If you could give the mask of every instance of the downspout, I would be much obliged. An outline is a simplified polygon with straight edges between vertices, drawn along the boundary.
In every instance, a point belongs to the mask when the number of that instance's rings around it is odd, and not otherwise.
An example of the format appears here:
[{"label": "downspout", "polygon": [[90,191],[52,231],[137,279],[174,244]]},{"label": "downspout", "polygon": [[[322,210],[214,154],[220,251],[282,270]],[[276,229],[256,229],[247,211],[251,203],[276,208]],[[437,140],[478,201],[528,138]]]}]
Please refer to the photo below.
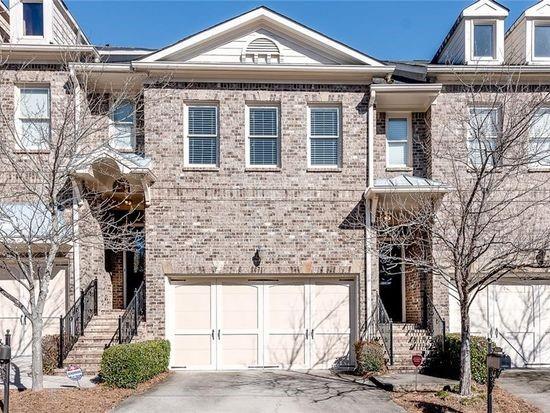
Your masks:
[{"label": "downspout", "polygon": [[[74,294],[75,301],[79,298],[81,290],[80,279],[80,253],[79,230],[79,208],[81,203],[80,200],[80,189],[77,182],[72,178],[72,185],[73,194],[72,205],[73,241],[72,243],[73,259]],[[74,134],[78,126],[78,117],[79,113],[78,97],[80,94],[80,90],[76,74],[73,68],[70,69],[70,74],[73,84],[73,100],[74,122]],[[73,138],[76,139],[76,135]]]},{"label": "downspout", "polygon": [[364,197],[365,208],[364,251],[365,275],[365,317],[367,338],[371,338],[372,314],[372,256],[369,249],[372,244],[371,229],[371,208],[370,201],[366,195],[370,188],[372,188],[374,180],[373,177],[374,170],[373,165],[373,150],[374,144],[373,144],[375,128],[374,123],[374,104],[376,96],[376,92],[371,89],[368,107],[368,125],[367,148],[367,188]]}]

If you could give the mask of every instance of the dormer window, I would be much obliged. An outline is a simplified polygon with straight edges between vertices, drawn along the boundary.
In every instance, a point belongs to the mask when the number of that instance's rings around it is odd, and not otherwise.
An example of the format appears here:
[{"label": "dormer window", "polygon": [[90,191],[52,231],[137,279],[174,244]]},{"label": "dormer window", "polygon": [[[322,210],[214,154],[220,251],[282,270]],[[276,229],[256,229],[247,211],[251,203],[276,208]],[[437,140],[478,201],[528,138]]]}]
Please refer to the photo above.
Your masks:
[{"label": "dormer window", "polygon": [[271,40],[267,38],[257,38],[249,43],[242,56],[242,61],[246,63],[266,64],[279,63],[280,61],[280,52],[278,46]]},{"label": "dormer window", "polygon": [[534,32],[533,55],[536,58],[542,58],[546,59],[550,58],[550,24],[534,24]]},{"label": "dormer window", "polygon": [[35,36],[44,37],[44,23],[43,2],[23,2],[23,32],[25,36]]},{"label": "dormer window", "polygon": [[495,25],[491,23],[474,23],[473,28],[473,54],[474,58],[486,58],[495,59]]}]

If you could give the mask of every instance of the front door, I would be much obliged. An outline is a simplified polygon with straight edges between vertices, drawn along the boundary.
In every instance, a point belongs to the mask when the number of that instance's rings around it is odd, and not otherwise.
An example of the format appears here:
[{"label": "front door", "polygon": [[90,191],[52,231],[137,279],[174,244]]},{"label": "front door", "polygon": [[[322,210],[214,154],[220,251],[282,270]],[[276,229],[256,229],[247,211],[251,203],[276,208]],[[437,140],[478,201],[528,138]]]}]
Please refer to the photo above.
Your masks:
[{"label": "front door", "polygon": [[403,280],[404,276],[402,247],[399,245],[383,245],[381,251],[379,262],[379,292],[381,300],[390,318],[395,322],[404,322],[403,311]]},{"label": "front door", "polygon": [[131,251],[124,251],[124,263],[124,307],[126,307],[132,299],[136,290],[139,288],[144,279],[145,267],[145,242],[142,231],[138,231],[135,236],[135,249]]}]

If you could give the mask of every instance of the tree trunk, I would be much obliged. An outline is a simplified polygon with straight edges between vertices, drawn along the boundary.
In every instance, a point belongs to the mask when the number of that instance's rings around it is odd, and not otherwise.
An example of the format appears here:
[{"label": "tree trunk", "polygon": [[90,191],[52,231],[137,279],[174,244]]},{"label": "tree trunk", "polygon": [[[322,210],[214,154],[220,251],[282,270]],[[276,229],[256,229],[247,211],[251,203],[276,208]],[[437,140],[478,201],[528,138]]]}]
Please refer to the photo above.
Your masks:
[{"label": "tree trunk", "polygon": [[42,317],[38,317],[32,321],[32,363],[31,367],[32,389],[34,391],[43,389],[43,357],[42,346],[43,324]]},{"label": "tree trunk", "polygon": [[470,336],[470,321],[467,300],[461,300],[460,304],[461,310],[461,331],[460,366],[460,394],[463,396],[471,396],[472,392],[471,389],[472,385],[471,378],[471,359]]}]

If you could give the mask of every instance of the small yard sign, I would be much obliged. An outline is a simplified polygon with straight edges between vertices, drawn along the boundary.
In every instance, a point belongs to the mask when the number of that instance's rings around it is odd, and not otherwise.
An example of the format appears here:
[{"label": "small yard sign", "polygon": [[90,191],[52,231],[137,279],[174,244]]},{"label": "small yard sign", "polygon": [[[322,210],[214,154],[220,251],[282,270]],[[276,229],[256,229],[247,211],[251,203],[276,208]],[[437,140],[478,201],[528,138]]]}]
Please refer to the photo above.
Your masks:
[{"label": "small yard sign", "polygon": [[83,373],[80,367],[76,365],[69,365],[67,369],[66,370],[67,377],[72,380],[77,382],[77,383],[80,388],[80,384],[79,382],[82,378],[83,377]]},{"label": "small yard sign", "polygon": [[415,392],[417,391],[418,375],[418,369],[421,364],[423,360],[423,359],[422,355],[418,354],[414,354],[413,356],[412,354],[412,362],[416,369],[415,370]]}]

